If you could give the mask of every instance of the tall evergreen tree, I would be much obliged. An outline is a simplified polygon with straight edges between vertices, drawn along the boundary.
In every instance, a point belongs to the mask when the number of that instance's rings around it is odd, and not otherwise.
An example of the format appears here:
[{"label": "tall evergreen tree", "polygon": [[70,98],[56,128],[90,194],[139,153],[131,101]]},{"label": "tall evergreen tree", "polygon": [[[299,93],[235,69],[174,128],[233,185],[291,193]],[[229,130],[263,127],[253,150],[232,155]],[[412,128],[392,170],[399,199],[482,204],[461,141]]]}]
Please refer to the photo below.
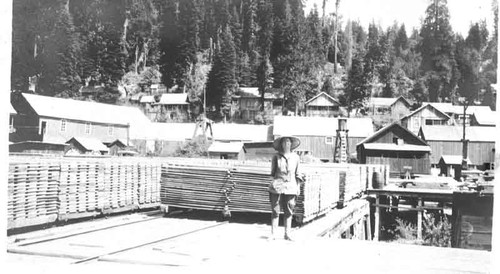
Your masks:
[{"label": "tall evergreen tree", "polygon": [[214,59],[214,62],[208,77],[206,97],[207,106],[213,107],[224,118],[228,118],[230,113],[231,98],[238,86],[236,79],[236,52],[231,31],[229,26],[226,26],[223,30],[220,37],[220,46],[217,47]]},{"label": "tall evergreen tree", "polygon": [[41,4],[39,0],[19,0],[13,2],[12,41],[12,53],[11,76],[11,90],[16,91],[28,91],[29,87],[29,78],[35,75],[39,72],[36,67],[35,60],[36,57],[39,53],[40,34],[38,21],[40,18]]},{"label": "tall evergreen tree", "polygon": [[71,95],[78,90],[81,85],[81,80],[78,73],[79,71],[80,43],[73,24],[72,17],[69,11],[69,0],[55,0],[50,3],[45,3],[45,5],[41,10],[40,32],[42,36],[40,46],[40,53],[36,58],[39,68],[39,93],[52,96],[64,93]]},{"label": "tall evergreen tree", "polygon": [[443,100],[452,97],[458,80],[457,69],[454,55],[453,32],[449,21],[450,17],[447,5],[447,0],[435,0],[430,4],[426,10],[424,21],[419,34],[422,38],[420,46],[420,51],[422,55],[421,69],[428,86],[430,101],[435,102],[439,99]]},{"label": "tall evergreen tree", "polygon": [[352,61],[352,65],[351,69],[348,74],[347,82],[345,90],[346,90],[347,101],[346,99],[348,114],[349,116],[352,110],[356,110],[356,112],[363,108],[366,103],[366,99],[370,96],[369,87],[368,74],[365,73],[364,69],[364,64],[367,64],[364,61],[364,57],[362,52],[358,52],[354,57]]}]

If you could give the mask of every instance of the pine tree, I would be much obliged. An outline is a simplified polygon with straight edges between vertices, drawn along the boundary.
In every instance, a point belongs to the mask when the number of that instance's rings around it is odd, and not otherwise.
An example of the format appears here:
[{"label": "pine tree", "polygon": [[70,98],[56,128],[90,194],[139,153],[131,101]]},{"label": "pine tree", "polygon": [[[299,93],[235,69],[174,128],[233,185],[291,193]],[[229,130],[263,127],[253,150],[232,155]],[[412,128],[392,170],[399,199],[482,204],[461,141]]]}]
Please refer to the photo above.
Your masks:
[{"label": "pine tree", "polygon": [[220,38],[220,46],[217,47],[214,59],[214,62],[208,77],[206,99],[207,106],[215,108],[222,118],[228,118],[231,104],[231,97],[236,90],[238,85],[236,79],[236,54],[232,34],[229,26],[226,26],[222,32]]},{"label": "pine tree", "polygon": [[450,17],[447,5],[447,0],[435,0],[428,6],[423,24],[420,31],[420,35],[422,38],[420,46],[420,51],[422,55],[421,69],[428,86],[429,94],[429,100],[435,103],[439,99],[443,100],[452,96],[458,79],[456,64],[454,56],[453,32],[449,21]]},{"label": "pine tree", "polygon": [[126,7],[126,14],[123,33],[123,43],[125,44],[126,62],[126,67],[128,70],[132,70],[137,74],[146,69],[147,66],[153,67],[158,64],[159,52],[158,46],[159,40],[159,6],[154,2],[146,0],[128,0]]},{"label": "pine tree", "polygon": [[12,53],[11,76],[11,91],[28,91],[29,87],[29,77],[36,75],[39,72],[36,67],[35,58],[39,53],[39,49],[40,37],[38,27],[39,27],[38,20],[40,20],[40,11],[41,9],[39,0],[19,0],[13,2],[12,41]]},{"label": "pine tree", "polygon": [[354,110],[358,111],[363,108],[366,103],[366,99],[370,96],[369,87],[368,75],[365,71],[364,64],[367,62],[364,62],[364,57],[362,52],[358,52],[353,58],[351,70],[349,71],[345,91],[346,91],[348,115],[350,115],[351,111]]},{"label": "pine tree", "polygon": [[41,13],[40,30],[43,37],[40,44],[41,48],[41,54],[36,58],[39,68],[39,93],[52,96],[64,93],[71,96],[78,90],[81,85],[81,80],[79,74],[79,66],[78,62],[80,53],[80,43],[77,35],[75,31],[71,15],[69,11],[69,0],[63,0],[61,1],[53,1],[42,8]]}]

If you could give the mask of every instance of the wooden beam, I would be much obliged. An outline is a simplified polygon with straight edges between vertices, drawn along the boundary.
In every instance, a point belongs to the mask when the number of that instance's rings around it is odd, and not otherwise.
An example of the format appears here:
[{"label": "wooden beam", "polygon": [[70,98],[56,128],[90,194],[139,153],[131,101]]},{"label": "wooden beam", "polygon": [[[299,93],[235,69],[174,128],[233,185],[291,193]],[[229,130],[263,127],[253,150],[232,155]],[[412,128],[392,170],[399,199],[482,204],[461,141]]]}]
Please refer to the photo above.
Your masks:
[{"label": "wooden beam", "polygon": [[366,233],[366,239],[370,241],[372,240],[371,229],[371,216],[369,215],[365,215],[365,219]]},{"label": "wooden beam", "polygon": [[[379,241],[380,223],[380,206],[377,206],[375,209],[375,222],[374,235],[374,239],[375,241]],[[379,205],[380,203],[380,199],[379,195],[377,195],[376,200],[376,204]]]},{"label": "wooden beam", "polygon": [[409,208],[407,207],[394,206],[390,205],[378,204],[373,204],[372,206],[384,208],[395,208],[407,210],[412,211],[422,211],[426,209],[429,210],[441,210],[445,209],[444,207],[440,207],[422,206],[423,207],[418,206]]},{"label": "wooden beam", "polygon": [[[423,219],[423,210],[420,210],[417,213],[417,240],[422,240],[422,233],[423,223],[422,225]],[[421,208],[423,207],[423,202],[422,198],[419,198],[418,201],[418,208],[422,209]]]}]

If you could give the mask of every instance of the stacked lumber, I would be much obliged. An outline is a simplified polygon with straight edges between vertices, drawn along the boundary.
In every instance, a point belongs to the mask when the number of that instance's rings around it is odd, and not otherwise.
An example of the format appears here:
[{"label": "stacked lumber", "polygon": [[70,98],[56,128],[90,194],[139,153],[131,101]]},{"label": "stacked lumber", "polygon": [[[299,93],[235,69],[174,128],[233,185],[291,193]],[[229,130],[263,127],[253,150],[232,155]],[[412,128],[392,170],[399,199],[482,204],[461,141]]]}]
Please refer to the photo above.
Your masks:
[{"label": "stacked lumber", "polygon": [[161,168],[161,164],[152,162],[150,163],[139,163],[137,169],[138,167],[138,174],[137,197],[137,201],[140,207],[142,208],[150,206],[158,206],[160,201],[160,190]]},{"label": "stacked lumber", "polygon": [[57,218],[58,210],[58,191],[59,183],[57,179],[59,175],[59,170],[58,165],[45,162],[31,163],[9,163],[8,188],[7,217],[8,229],[42,224],[54,222]]},{"label": "stacked lumber", "polygon": [[268,187],[272,180],[271,176],[269,174],[270,167],[244,166],[238,166],[230,169],[230,179],[233,185],[227,189],[229,201],[227,209],[237,211],[268,212],[270,212],[269,197]]},{"label": "stacked lumber", "polygon": [[319,168],[309,167],[303,169],[306,175],[306,180],[305,184],[301,185],[301,193],[297,198],[296,216],[299,221],[303,222],[307,222],[326,213],[334,208],[339,200],[339,174],[338,170]]},{"label": "stacked lumber", "polygon": [[214,210],[218,211],[223,210],[226,203],[226,197],[223,192],[231,185],[228,174],[228,170],[224,168],[214,167],[190,166],[180,166],[167,164],[162,173],[161,181],[162,185],[161,200],[162,204],[179,207],[198,209]]},{"label": "stacked lumber", "polygon": [[60,171],[59,198],[60,203],[59,210],[59,219],[68,219],[95,216],[99,214],[99,193],[100,183],[102,180],[102,172],[100,164],[96,162],[82,161],[67,161],[60,163],[61,173]]},{"label": "stacked lumber", "polygon": [[138,182],[138,171],[135,164],[132,162],[104,161],[103,164],[104,170],[103,174],[104,174],[104,190],[101,194],[101,197],[103,206],[102,211],[105,213],[113,213],[120,212],[137,208],[138,203],[136,194]]}]

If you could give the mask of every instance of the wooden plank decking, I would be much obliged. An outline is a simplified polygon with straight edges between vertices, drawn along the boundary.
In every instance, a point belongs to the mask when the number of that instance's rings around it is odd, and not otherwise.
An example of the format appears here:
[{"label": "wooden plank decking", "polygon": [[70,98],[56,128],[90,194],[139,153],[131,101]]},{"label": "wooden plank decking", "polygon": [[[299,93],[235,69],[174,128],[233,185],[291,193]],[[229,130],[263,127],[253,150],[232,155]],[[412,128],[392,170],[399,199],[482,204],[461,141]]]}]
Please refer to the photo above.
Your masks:
[{"label": "wooden plank decking", "polygon": [[[192,273],[233,273],[238,272],[267,273],[271,270],[313,273],[337,273],[343,270],[352,273],[489,273],[492,260],[491,252],[482,251],[395,244],[366,241],[331,239],[318,237],[312,233],[302,233],[298,229],[294,243],[283,240],[268,241],[267,237],[269,230],[266,214],[243,216],[246,221],[234,220],[227,222],[218,221],[214,216],[200,217],[181,216],[173,217],[145,216],[138,213],[132,215],[120,216],[16,235],[8,237],[7,254],[8,265],[20,271],[33,265],[37,266],[36,273],[53,271],[58,272],[62,269],[99,269],[125,270],[130,273],[134,270],[151,273],[164,273],[170,271]],[[66,235],[61,239],[54,239],[59,235]]]}]

